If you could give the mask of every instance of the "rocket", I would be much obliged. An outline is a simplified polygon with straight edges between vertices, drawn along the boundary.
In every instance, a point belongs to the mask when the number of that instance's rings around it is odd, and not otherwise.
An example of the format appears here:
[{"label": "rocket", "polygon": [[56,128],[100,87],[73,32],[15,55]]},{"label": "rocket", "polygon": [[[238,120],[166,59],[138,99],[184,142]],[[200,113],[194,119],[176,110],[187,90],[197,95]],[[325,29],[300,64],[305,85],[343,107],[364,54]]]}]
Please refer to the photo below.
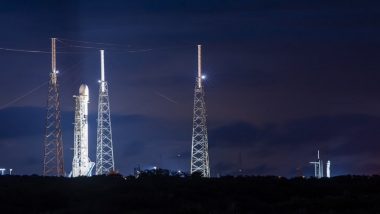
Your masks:
[{"label": "rocket", "polygon": [[74,134],[74,155],[72,169],[72,177],[83,176],[91,176],[91,172],[94,165],[90,160],[88,153],[88,114],[89,92],[88,85],[82,84],[79,89],[79,96],[74,96],[76,104],[75,111]]}]

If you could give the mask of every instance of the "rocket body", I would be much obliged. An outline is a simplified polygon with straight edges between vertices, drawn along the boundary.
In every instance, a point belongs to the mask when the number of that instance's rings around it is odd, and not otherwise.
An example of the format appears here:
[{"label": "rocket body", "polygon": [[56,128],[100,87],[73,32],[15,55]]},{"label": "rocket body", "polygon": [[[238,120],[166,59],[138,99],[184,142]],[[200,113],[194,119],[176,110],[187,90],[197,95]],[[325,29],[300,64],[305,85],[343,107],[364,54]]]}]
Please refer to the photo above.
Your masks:
[{"label": "rocket body", "polygon": [[74,154],[72,172],[72,177],[83,176],[91,176],[91,172],[94,164],[90,161],[88,153],[88,114],[89,92],[88,85],[82,84],[79,89],[79,96],[74,96],[76,105],[75,110],[74,136]]}]

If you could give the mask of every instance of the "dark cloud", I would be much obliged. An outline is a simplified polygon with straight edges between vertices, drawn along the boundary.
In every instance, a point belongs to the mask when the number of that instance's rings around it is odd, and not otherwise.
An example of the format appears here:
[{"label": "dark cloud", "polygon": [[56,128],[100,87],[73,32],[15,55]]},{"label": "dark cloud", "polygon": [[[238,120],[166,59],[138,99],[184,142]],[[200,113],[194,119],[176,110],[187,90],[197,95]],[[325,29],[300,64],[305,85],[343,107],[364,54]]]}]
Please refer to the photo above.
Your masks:
[{"label": "dark cloud", "polygon": [[[377,130],[380,125],[380,118],[375,116],[363,115],[356,114],[354,115],[346,115],[315,117],[295,120],[280,124],[270,124],[258,126],[245,122],[237,122],[221,126],[210,130],[209,140],[210,144],[210,148],[215,154],[222,155],[228,154],[228,151],[243,151],[244,168],[245,172],[255,174],[264,172],[274,174],[289,175],[310,174],[308,162],[314,160],[317,148],[321,151],[321,156],[325,161],[329,159],[334,163],[334,173],[341,173],[348,172],[350,168],[357,173],[374,172],[376,167],[373,163],[377,158],[380,153],[380,145],[378,142],[380,135]],[[227,163],[238,163],[238,159],[231,156],[224,160]],[[264,161],[266,168],[260,170],[253,166]],[[224,167],[222,159],[215,159]],[[224,170],[218,165],[216,165],[219,170]],[[239,166],[234,165],[235,172]],[[225,169],[226,172],[232,169]],[[350,163],[349,167],[346,163]],[[217,150],[226,151],[221,152]]]},{"label": "dark cloud", "polygon": [[259,140],[259,136],[261,135],[260,130],[252,124],[247,122],[238,122],[226,125],[217,128],[211,129],[209,131],[210,146],[226,146],[224,145],[233,146],[252,145]]},{"label": "dark cloud", "polygon": [[357,166],[356,167],[353,171],[352,174],[363,174],[363,172],[367,172],[364,174],[369,174],[376,175],[380,174],[380,164],[377,162],[368,163]]},{"label": "dark cloud", "polygon": [[[41,108],[37,108],[29,107],[31,108],[16,107],[8,108],[0,110],[0,116],[2,123],[0,123],[0,139],[8,139],[17,137],[21,137],[38,135],[42,135],[44,129],[43,120],[44,114]],[[29,117],[35,119],[28,120],[24,119]],[[39,118],[41,119],[40,121],[36,120]]]},{"label": "dark cloud", "polygon": [[123,155],[124,156],[132,156],[141,155],[144,150],[144,147],[145,143],[140,141],[134,141],[130,142],[125,142],[126,145],[125,148]]},{"label": "dark cloud", "polygon": [[228,174],[229,173],[235,171],[237,171],[238,167],[237,168],[236,164],[228,162],[219,162],[217,163],[212,165],[213,172],[215,175],[215,171],[217,173],[223,172]]},{"label": "dark cloud", "polygon": [[246,145],[251,146],[258,143],[262,144],[264,142],[274,146],[296,146],[301,144],[310,143],[322,144],[338,138],[344,138],[352,142],[365,142],[369,145],[372,144],[373,139],[378,139],[380,136],[375,130],[380,126],[380,118],[375,116],[363,115],[340,115],[338,116],[324,116],[300,119],[281,124],[266,124],[261,126],[257,126],[247,122],[237,122],[221,126],[210,130],[209,132],[212,145],[225,146],[239,146]]}]

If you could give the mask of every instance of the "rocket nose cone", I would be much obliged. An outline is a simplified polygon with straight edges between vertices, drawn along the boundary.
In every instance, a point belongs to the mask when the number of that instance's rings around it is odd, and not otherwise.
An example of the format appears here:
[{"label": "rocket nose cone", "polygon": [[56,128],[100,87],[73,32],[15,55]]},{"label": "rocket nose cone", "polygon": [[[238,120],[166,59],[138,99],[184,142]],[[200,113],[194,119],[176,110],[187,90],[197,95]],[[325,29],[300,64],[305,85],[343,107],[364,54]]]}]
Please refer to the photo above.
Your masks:
[{"label": "rocket nose cone", "polygon": [[79,95],[88,96],[89,96],[89,90],[87,85],[86,84],[82,84],[79,89]]}]

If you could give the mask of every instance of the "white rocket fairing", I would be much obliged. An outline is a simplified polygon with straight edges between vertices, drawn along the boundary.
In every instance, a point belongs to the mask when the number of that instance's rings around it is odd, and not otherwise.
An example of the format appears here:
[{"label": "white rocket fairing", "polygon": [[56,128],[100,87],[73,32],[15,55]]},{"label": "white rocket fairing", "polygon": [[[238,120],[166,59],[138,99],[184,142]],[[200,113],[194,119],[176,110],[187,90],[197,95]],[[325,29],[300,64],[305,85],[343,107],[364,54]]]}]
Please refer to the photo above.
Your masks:
[{"label": "white rocket fairing", "polygon": [[76,104],[75,111],[74,136],[74,154],[72,170],[72,177],[83,176],[91,176],[91,172],[94,165],[94,163],[90,161],[88,154],[88,114],[89,92],[88,85],[82,84],[79,89],[79,96],[74,96]]}]

